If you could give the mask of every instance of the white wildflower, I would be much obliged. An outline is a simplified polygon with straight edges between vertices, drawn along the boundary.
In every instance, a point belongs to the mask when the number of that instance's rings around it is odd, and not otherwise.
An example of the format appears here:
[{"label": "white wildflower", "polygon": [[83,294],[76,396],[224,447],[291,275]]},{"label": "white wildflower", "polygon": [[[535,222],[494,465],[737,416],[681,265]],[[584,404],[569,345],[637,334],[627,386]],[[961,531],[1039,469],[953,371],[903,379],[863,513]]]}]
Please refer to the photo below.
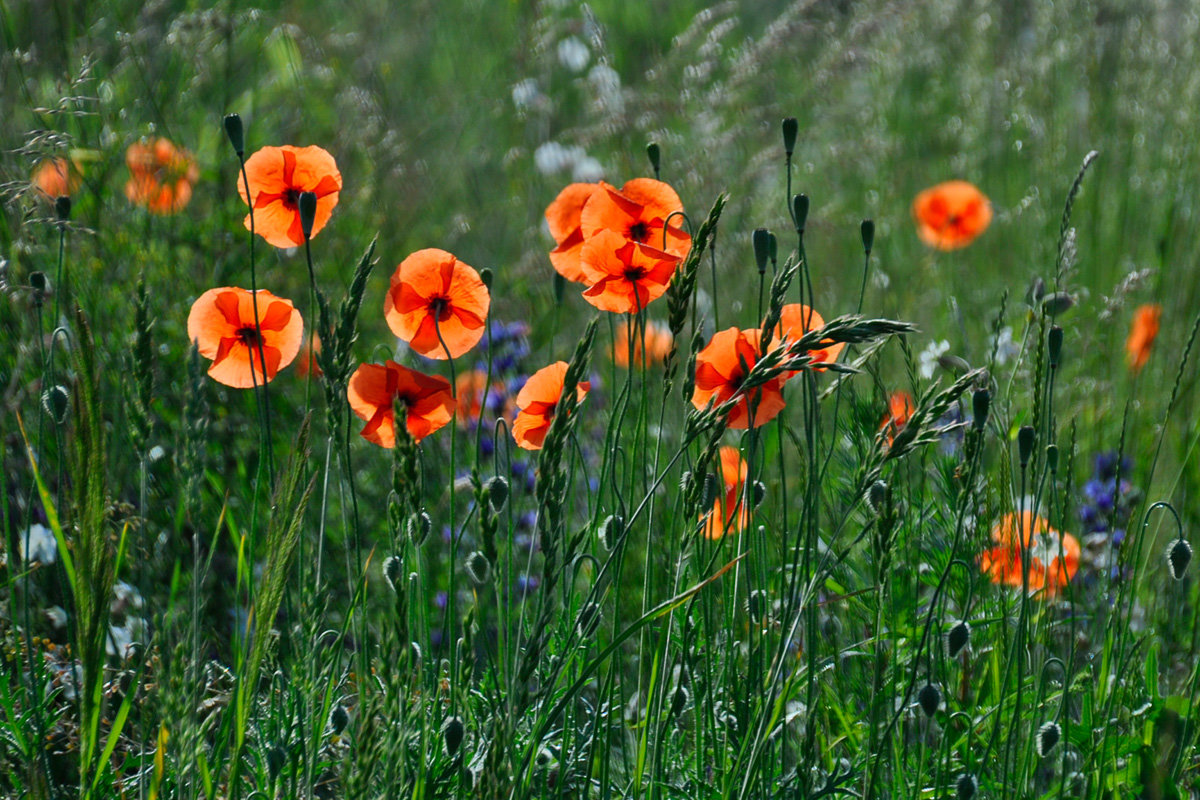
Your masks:
[{"label": "white wildflower", "polygon": [[919,374],[922,378],[927,380],[932,378],[937,367],[939,359],[950,349],[950,343],[946,340],[940,341],[931,341],[919,355]]},{"label": "white wildflower", "polygon": [[590,51],[586,44],[573,35],[559,42],[557,49],[558,60],[563,66],[572,72],[578,73],[586,67],[590,58]]},{"label": "white wildflower", "polygon": [[35,523],[30,526],[28,534],[20,531],[17,535],[22,562],[26,563],[36,561],[45,565],[54,564],[57,560],[57,543],[53,533],[49,528]]}]

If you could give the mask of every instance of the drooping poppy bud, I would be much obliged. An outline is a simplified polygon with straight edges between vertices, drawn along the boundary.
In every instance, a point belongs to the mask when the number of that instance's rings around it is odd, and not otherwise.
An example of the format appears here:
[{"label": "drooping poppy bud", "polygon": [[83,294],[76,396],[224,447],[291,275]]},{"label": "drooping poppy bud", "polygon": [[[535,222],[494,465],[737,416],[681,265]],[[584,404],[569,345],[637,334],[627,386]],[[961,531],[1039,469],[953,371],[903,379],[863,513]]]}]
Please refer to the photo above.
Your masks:
[{"label": "drooping poppy bud", "polygon": [[446,719],[442,727],[443,746],[448,757],[454,757],[462,743],[465,733],[465,728],[461,719],[457,716],[451,716]]},{"label": "drooping poppy bud", "polygon": [[1045,757],[1052,751],[1059,741],[1061,737],[1061,729],[1057,722],[1052,721],[1048,721],[1038,728],[1035,740],[1036,750],[1039,757]]},{"label": "drooping poppy bud", "polygon": [[657,179],[660,173],[661,163],[661,150],[658,142],[650,142],[647,146],[647,154],[653,170]]},{"label": "drooping poppy bud", "polygon": [[972,404],[974,420],[974,426],[977,430],[981,431],[985,428],[989,412],[990,404],[990,393],[988,389],[978,389],[973,392],[972,399]]},{"label": "drooping poppy bud", "polygon": [[331,710],[329,723],[331,730],[334,735],[340,735],[345,729],[349,722],[349,715],[347,709],[339,703]]},{"label": "drooping poppy bud", "polygon": [[927,683],[918,693],[918,703],[926,716],[932,718],[937,712],[941,704],[941,693],[939,689],[931,683]]},{"label": "drooping poppy bud", "polygon": [[465,563],[465,568],[468,575],[473,582],[477,585],[482,585],[486,583],[490,576],[490,572],[491,564],[487,557],[480,551],[474,551],[467,556]]},{"label": "drooping poppy bud", "polygon": [[792,207],[795,226],[797,232],[802,234],[805,229],[807,217],[809,212],[810,204],[808,196],[803,194],[798,194],[792,197]]},{"label": "drooping poppy bud", "polygon": [[978,785],[975,777],[969,773],[962,773],[957,780],[956,785],[956,796],[957,800],[973,800],[976,794]]},{"label": "drooping poppy bud", "polygon": [[499,513],[503,508],[507,501],[509,494],[509,486],[508,481],[503,477],[498,475],[493,477],[487,482],[486,487],[488,493],[489,503],[495,513]]},{"label": "drooping poppy bud", "polygon": [[70,217],[72,203],[70,197],[65,195],[62,195],[55,198],[54,202],[57,219],[61,222],[66,222]]},{"label": "drooping poppy bud", "polygon": [[954,658],[969,644],[970,638],[970,625],[965,621],[960,621],[951,628],[946,637],[948,657]]},{"label": "drooping poppy bud", "polygon": [[760,275],[765,274],[768,257],[768,239],[769,233],[767,229],[763,228],[759,228],[754,230],[752,238],[756,267]]},{"label": "drooping poppy bud", "polygon": [[243,124],[239,114],[234,113],[224,116],[224,127],[231,144],[239,158],[244,157],[244,137]]},{"label": "drooping poppy bud", "polygon": [[1181,538],[1176,540],[1169,549],[1167,555],[1168,566],[1171,577],[1177,581],[1182,580],[1190,563],[1192,556],[1192,549],[1190,543],[1185,539]]},{"label": "drooping poppy bud", "polygon": [[1018,432],[1018,448],[1019,464],[1022,469],[1026,467],[1032,454],[1035,437],[1035,430],[1030,426],[1022,426]]},{"label": "drooping poppy bud", "polygon": [[601,607],[596,603],[592,602],[588,602],[581,609],[577,619],[576,628],[578,635],[582,638],[586,638],[590,637],[597,627],[601,618]]},{"label": "drooping poppy bud", "polygon": [[866,219],[861,222],[860,231],[864,250],[867,255],[872,253],[875,233],[875,223],[870,219]]}]

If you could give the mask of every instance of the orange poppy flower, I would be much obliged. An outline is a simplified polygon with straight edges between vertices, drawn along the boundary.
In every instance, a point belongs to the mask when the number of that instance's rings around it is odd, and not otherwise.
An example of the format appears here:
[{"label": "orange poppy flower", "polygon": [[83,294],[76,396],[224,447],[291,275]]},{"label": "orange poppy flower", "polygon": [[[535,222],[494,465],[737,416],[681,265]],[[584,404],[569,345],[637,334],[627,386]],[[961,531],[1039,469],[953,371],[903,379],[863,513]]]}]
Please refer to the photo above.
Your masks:
[{"label": "orange poppy flower", "polygon": [[1162,307],[1158,304],[1146,304],[1139,307],[1135,312],[1130,331],[1126,344],[1127,360],[1130,369],[1135,373],[1140,372],[1148,360],[1152,345],[1159,331]]},{"label": "orange poppy flower", "polygon": [[490,293],[475,270],[444,250],[429,248],[412,253],[395,269],[385,301],[385,318],[392,331],[421,355],[437,359],[456,358],[474,347],[482,339],[490,303]]},{"label": "orange poppy flower", "polygon": [[[691,237],[680,228],[678,216],[667,222],[672,214],[684,210],[676,192],[668,184],[648,178],[639,178],[627,182],[620,191],[602,181],[583,205],[580,217],[580,228],[585,242],[602,231],[612,231],[631,241],[661,249],[681,258],[687,254],[691,244]],[[664,246],[664,229],[667,237]]]},{"label": "orange poppy flower", "polygon": [[1022,554],[1029,558],[1028,588],[1031,593],[1044,591],[1046,597],[1052,597],[1073,578],[1079,566],[1080,546],[1076,538],[1068,533],[1061,533],[1050,527],[1046,520],[1030,511],[1025,511],[1020,514],[1006,513],[993,529],[990,535],[995,545],[980,555],[980,568],[995,584],[1022,587],[1024,580]]},{"label": "orange poppy flower", "polygon": [[[781,375],[756,388],[752,398],[747,398],[741,388],[746,376],[758,361],[761,331],[757,329],[743,330],[730,328],[715,334],[706,347],[697,354],[695,384],[692,400],[694,406],[702,410],[712,398],[717,405],[740,395],[740,401],[729,413],[727,423],[729,428],[738,429],[756,427],[773,419],[785,406],[782,394],[782,386],[787,377]],[[750,419],[750,404],[748,400],[755,401],[754,418]]]},{"label": "orange poppy flower", "polygon": [[[460,426],[466,427],[479,420],[487,395],[488,386],[487,379],[487,373],[481,370],[476,369],[462,372],[456,378],[456,418]],[[504,384],[493,382],[492,387],[502,391]]]},{"label": "orange poppy flower", "polygon": [[912,397],[907,391],[897,390],[890,395],[888,402],[889,407],[882,420],[880,430],[886,432],[886,437],[889,447],[893,441],[895,435],[901,431],[910,418],[915,409],[915,405]]},{"label": "orange poppy flower", "polygon": [[992,220],[992,209],[989,199],[973,185],[965,181],[953,180],[936,185],[919,193],[913,201],[912,214],[917,224],[919,237],[926,244],[941,250],[952,250],[965,247],[986,230]]},{"label": "orange poppy flower", "polygon": [[350,405],[355,414],[367,423],[359,434],[369,441],[388,449],[395,447],[395,418],[394,405],[397,400],[406,406],[406,428],[417,443],[448,423],[454,413],[455,403],[448,380],[439,376],[427,375],[407,368],[389,359],[383,364],[362,364],[356,370],[348,383],[347,394]]},{"label": "orange poppy flower", "polygon": [[676,256],[649,246],[631,241],[612,231],[601,231],[585,241],[580,262],[585,278],[590,285],[582,294],[588,302],[601,310],[619,313],[633,313],[645,308],[647,304],[664,294],[680,259]]},{"label": "orange poppy flower", "polygon": [[583,206],[599,185],[594,183],[573,183],[564,188],[546,210],[545,215],[550,231],[557,245],[550,253],[550,260],[556,271],[568,280],[581,283],[587,282],[579,264],[584,240],[580,222]]},{"label": "orange poppy flower", "polygon": [[45,159],[38,164],[31,175],[31,184],[44,198],[52,201],[60,197],[69,196],[79,189],[80,176],[72,163],[65,158],[58,157]]},{"label": "orange poppy flower", "polygon": [[629,325],[624,323],[617,327],[613,346],[612,357],[616,364],[627,369],[632,362],[637,366],[662,363],[670,352],[673,342],[673,337],[668,327],[648,320],[645,325],[644,340],[640,332],[635,330],[632,349],[632,359],[629,344]]},{"label": "orange poppy flower", "polygon": [[159,138],[151,142],[135,142],[127,149],[126,160],[131,176],[125,187],[125,193],[130,202],[147,208],[151,213],[166,215],[179,213],[191,200],[193,185],[199,177],[198,167],[189,152],[178,148],[166,138]]},{"label": "orange poppy flower", "polygon": [[[541,448],[555,414],[557,405],[562,393],[568,364],[564,361],[559,361],[539,370],[529,377],[517,396],[518,413],[512,429],[514,439],[520,448],[537,451]],[[590,390],[590,383],[582,380],[577,387],[577,398],[580,403]]]},{"label": "orange poppy flower", "polygon": [[[342,188],[342,177],[332,156],[320,146],[297,147],[286,145],[281,147],[264,147],[252,155],[245,163],[246,176],[253,191],[248,194],[245,181],[239,176],[238,189],[243,200],[254,208],[254,230],[273,246],[282,248],[297,247],[305,244],[298,206],[299,195],[307,190],[318,196],[312,231],[314,238],[330,219]],[[246,229],[252,228],[249,213],[244,222]]]},{"label": "orange poppy flower", "polygon": [[714,507],[705,520],[704,536],[711,540],[721,539],[724,535],[738,533],[745,529],[749,521],[749,510],[745,507],[743,495],[749,468],[736,447],[721,446],[719,454],[724,491],[714,502]]},{"label": "orange poppy flower", "polygon": [[[825,321],[819,313],[804,304],[785,304],[781,310],[780,322],[774,334],[776,341],[797,341],[806,333],[824,327]],[[807,354],[818,364],[823,363],[835,363],[845,344],[826,340],[821,343],[822,347],[814,350],[809,350]],[[816,371],[823,371],[825,367],[813,366]],[[792,377],[798,373],[791,373]]]},{"label": "orange poppy flower", "polygon": [[258,335],[255,328],[254,293],[235,287],[222,287],[205,291],[192,305],[187,325],[189,339],[196,342],[200,354],[214,362],[207,372],[216,381],[235,388],[250,388],[270,382],[280,369],[291,363],[299,351],[303,334],[303,320],[291,301],[276,296],[265,290],[258,290],[257,302],[262,351],[260,356]]},{"label": "orange poppy flower", "polygon": [[296,375],[300,378],[306,378],[310,373],[315,377],[320,377],[323,373],[316,356],[321,352],[321,343],[320,336],[313,335],[311,345],[306,339],[303,343],[299,357],[296,363]]}]

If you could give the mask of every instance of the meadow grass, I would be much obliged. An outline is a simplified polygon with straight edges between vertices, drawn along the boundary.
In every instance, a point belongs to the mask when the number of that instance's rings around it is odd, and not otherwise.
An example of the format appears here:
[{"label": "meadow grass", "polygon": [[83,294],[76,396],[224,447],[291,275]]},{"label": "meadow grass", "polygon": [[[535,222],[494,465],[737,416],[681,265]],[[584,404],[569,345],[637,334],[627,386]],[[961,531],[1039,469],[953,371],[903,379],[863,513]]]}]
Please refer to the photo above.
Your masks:
[{"label": "meadow grass", "polygon": [[[0,795],[18,797],[957,798],[1197,796],[1198,615],[1189,540],[1196,518],[1197,150],[1199,14],[1180,3],[721,3],[384,3],[194,4],[0,3],[4,214],[0,215],[3,561],[0,589]],[[596,309],[551,266],[545,211],[566,184],[654,177],[674,188],[685,211],[666,220],[690,234],[661,297],[616,314]],[[266,288],[302,317],[305,349],[269,382],[234,388],[214,380],[188,315],[217,287]],[[479,270],[465,296],[491,298],[461,356],[444,311],[428,349],[389,318],[398,264],[422,248],[442,248]],[[255,153],[280,145],[319,145],[336,159],[341,191],[326,225],[323,188],[291,200],[306,232],[288,248],[268,244],[273,213],[240,199],[238,185],[260,181]],[[923,243],[912,210],[918,192],[956,178],[985,192],[991,225],[953,251]],[[276,348],[273,299],[260,292],[235,338],[260,366]],[[370,400],[361,366],[428,372],[423,394]],[[559,362],[535,450],[518,423],[546,366]],[[37,191],[39,169],[68,164],[56,198]],[[737,355],[717,354],[730,329],[761,329]],[[398,430],[390,451],[368,440],[382,418]]]}]

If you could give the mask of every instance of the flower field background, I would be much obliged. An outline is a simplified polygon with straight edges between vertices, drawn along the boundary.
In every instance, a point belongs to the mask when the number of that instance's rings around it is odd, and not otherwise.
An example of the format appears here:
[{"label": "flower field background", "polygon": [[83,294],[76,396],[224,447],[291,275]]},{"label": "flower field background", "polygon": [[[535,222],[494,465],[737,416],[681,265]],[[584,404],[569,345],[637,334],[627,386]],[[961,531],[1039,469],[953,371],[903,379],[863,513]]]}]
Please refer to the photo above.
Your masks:
[{"label": "flower field background", "polygon": [[1200,620],[1191,542],[1199,514],[1197,375],[1200,13],[1180,2],[678,3],[324,3],[0,3],[0,387],[3,484],[0,494],[0,797],[960,798],[1199,797]]}]

